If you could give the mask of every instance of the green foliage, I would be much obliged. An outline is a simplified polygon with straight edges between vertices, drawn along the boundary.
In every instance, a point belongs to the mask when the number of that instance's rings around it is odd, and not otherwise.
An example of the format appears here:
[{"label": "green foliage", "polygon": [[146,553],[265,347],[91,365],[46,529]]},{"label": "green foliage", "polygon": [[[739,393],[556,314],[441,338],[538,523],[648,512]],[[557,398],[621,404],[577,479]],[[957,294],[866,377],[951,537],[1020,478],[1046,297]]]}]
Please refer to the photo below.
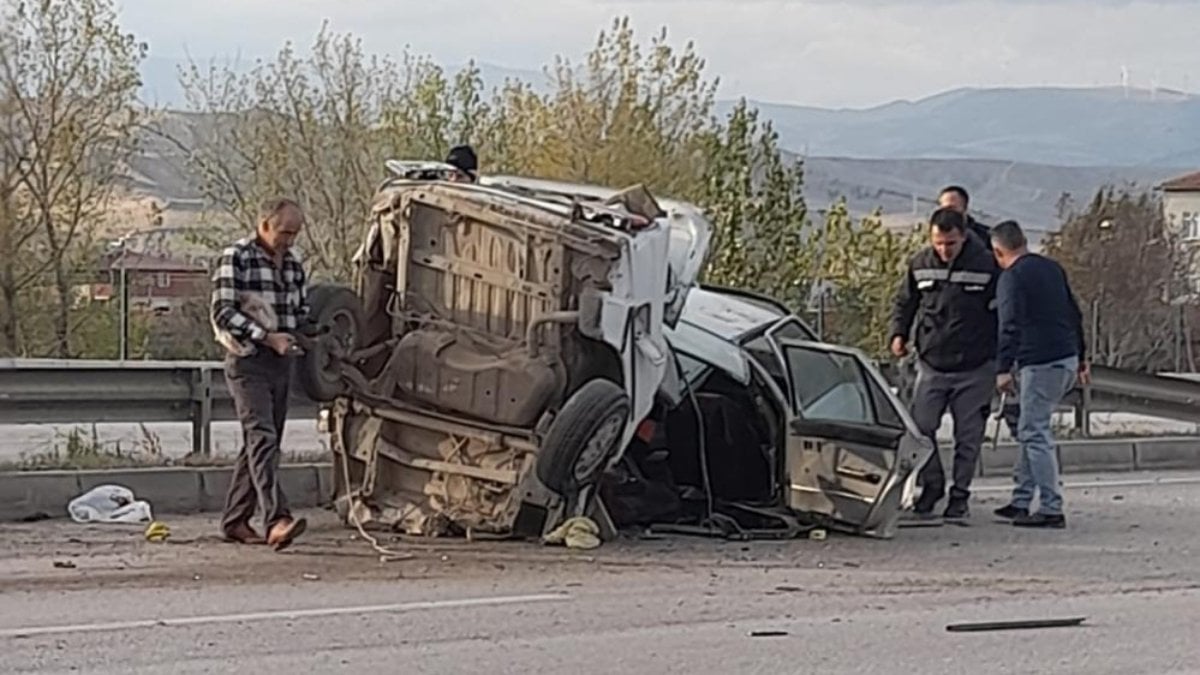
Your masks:
[{"label": "green foliage", "polygon": [[[77,322],[73,281],[88,264],[97,229],[108,218],[112,197],[126,161],[136,147],[138,68],[147,46],[121,30],[112,0],[70,0],[31,2],[0,0],[0,105],[0,319],[0,352],[12,354],[51,354],[61,357],[74,356],[72,330]],[[33,316],[21,311],[27,295],[38,295],[41,288],[53,289],[53,297],[43,298]],[[52,331],[48,337],[29,324],[48,318]]]},{"label": "green foliage", "polygon": [[801,165],[786,163],[777,145],[777,137],[768,124],[760,125],[757,111],[749,108],[744,99],[731,112],[724,127],[711,135],[705,148],[706,168],[700,202],[714,224],[713,248],[704,280],[723,286],[746,288],[774,297],[798,310],[803,307],[815,274],[813,248],[804,240],[808,225],[806,205],[802,194],[803,174]]},{"label": "green foliage", "polygon": [[843,200],[834,204],[827,213],[823,228],[811,238],[811,246],[819,251],[815,274],[830,285],[828,304],[832,311],[826,326],[826,334],[845,344],[855,346],[875,356],[885,356],[887,336],[894,295],[906,271],[908,262],[914,253],[927,243],[924,230],[919,227],[908,233],[893,233],[886,230],[877,216],[868,217],[855,224],[847,211]]},{"label": "green foliage", "polygon": [[[595,44],[578,64],[559,58],[546,71],[551,91],[539,95],[529,83],[512,81],[488,93],[473,64],[452,76],[427,57],[405,53],[397,61],[366,53],[357,37],[321,28],[309,49],[300,51],[290,43],[243,75],[225,67],[191,65],[180,74],[195,124],[184,130],[161,118],[148,126],[185,158],[203,195],[236,229],[249,230],[260,200],[280,194],[299,199],[309,218],[300,242],[313,277],[348,281],[373,194],[384,173],[385,159],[441,159],[452,145],[467,141],[477,147],[484,173],[508,172],[619,187],[642,183],[657,194],[694,201],[706,209],[717,231],[704,280],[766,293],[803,313],[818,280],[831,285],[832,338],[876,350],[890,296],[912,242],[884,231],[874,217],[854,224],[841,202],[830,209],[820,227],[813,227],[803,193],[803,166],[780,149],[775,131],[743,100],[722,120],[713,114],[717,79],[708,77],[693,44],[671,46],[665,28],[642,42],[626,18],[618,18],[598,34]],[[33,188],[18,189],[15,169],[0,162],[0,239],[6,264],[0,265],[0,336],[7,343],[50,344],[60,353],[106,356],[116,353],[116,309],[76,302],[70,297],[72,273],[96,250],[86,219],[61,220],[59,206],[41,213],[31,207]],[[93,82],[103,82],[110,118],[125,121],[102,128],[118,142],[106,150],[113,158],[128,150],[135,135],[128,102],[144,47],[118,30],[109,0],[71,0],[37,5],[0,0],[37,15],[36,27],[47,37],[74,30]],[[207,322],[207,298],[199,298],[164,317],[134,316],[130,351],[135,356],[196,358],[215,354]],[[69,203],[87,205],[80,213],[94,213],[111,183],[111,174],[84,172],[78,184],[100,186]],[[5,42],[7,58],[59,83],[71,78]],[[21,304],[62,309],[51,317],[12,323]],[[42,238],[41,255],[7,255]],[[78,148],[81,138],[60,133],[54,147]],[[206,243],[217,249],[236,233],[222,232]],[[0,115],[13,112],[0,96]]]}]

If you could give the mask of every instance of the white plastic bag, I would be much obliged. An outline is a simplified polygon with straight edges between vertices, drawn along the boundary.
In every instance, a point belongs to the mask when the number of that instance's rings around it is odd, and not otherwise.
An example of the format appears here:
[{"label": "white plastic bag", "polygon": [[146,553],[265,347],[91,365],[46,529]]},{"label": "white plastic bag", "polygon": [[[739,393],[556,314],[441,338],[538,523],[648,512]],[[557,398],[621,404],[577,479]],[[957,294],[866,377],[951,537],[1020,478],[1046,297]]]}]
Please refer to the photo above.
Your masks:
[{"label": "white plastic bag", "polygon": [[100,485],[74,499],[68,505],[68,510],[71,517],[76,523],[140,523],[152,521],[151,505],[146,501],[136,500],[132,491],[119,485]]}]

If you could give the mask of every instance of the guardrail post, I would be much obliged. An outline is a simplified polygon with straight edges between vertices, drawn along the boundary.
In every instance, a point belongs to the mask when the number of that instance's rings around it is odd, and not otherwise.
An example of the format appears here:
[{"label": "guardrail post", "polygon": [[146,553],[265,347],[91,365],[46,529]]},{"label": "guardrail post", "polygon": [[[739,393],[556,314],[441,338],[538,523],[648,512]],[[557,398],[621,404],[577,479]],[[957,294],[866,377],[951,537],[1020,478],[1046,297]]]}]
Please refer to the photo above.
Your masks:
[{"label": "guardrail post", "polygon": [[211,455],[211,427],[213,402],[212,387],[212,370],[207,366],[200,366],[193,376],[192,431],[192,453],[207,456]]},{"label": "guardrail post", "polygon": [[1075,407],[1074,411],[1075,415],[1075,429],[1085,438],[1091,436],[1090,419],[1090,413],[1092,405],[1092,390],[1090,384],[1086,384],[1081,387],[1079,402]]}]

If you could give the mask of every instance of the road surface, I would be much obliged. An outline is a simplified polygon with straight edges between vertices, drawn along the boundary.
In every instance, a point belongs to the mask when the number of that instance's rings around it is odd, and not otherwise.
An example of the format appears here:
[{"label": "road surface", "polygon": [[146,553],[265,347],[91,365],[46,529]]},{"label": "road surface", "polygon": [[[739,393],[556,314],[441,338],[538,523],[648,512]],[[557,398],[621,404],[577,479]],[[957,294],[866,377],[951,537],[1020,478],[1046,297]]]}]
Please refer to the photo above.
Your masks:
[{"label": "road surface", "polygon": [[[992,521],[988,513],[1004,499],[1003,484],[983,481],[970,527],[904,529],[890,542],[832,535],[825,541],[735,543],[693,538],[625,539],[586,553],[519,543],[444,541],[388,544],[413,553],[411,561],[385,562],[321,511],[307,537],[286,553],[215,543],[211,518],[172,519],[173,544],[146,544],[135,529],[86,527],[60,522],[0,526],[0,673],[72,673],[377,672],[432,673],[869,673],[1179,673],[1200,671],[1195,639],[1200,613],[1200,474],[1127,474],[1071,478],[1067,496],[1069,528],[1063,531],[1024,531]],[[949,633],[945,627],[953,622],[1086,616],[1081,627],[982,633]]]}]

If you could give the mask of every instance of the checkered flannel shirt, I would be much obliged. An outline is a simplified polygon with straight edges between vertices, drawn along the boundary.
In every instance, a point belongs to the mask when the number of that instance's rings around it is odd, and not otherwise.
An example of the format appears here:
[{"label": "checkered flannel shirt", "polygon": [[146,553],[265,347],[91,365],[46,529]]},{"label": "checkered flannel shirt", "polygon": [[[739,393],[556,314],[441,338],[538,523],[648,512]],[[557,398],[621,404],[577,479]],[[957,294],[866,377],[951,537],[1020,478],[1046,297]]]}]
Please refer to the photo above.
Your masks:
[{"label": "checkered flannel shirt", "polygon": [[263,341],[268,333],[266,328],[240,310],[238,295],[247,292],[260,294],[273,306],[279,321],[278,330],[282,332],[296,332],[308,318],[306,275],[299,258],[290,251],[284,256],[282,267],[277,268],[271,256],[254,237],[240,240],[221,254],[212,277],[213,286],[211,309],[213,322],[218,328],[226,330],[239,340]]}]

